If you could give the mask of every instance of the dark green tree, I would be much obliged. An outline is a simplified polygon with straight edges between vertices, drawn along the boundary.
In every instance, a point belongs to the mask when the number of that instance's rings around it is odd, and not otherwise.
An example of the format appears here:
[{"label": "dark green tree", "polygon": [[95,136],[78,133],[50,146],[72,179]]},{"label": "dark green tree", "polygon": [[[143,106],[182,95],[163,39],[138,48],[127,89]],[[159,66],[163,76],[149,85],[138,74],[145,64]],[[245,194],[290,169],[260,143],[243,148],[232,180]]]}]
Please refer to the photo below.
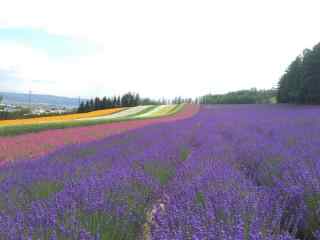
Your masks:
[{"label": "dark green tree", "polygon": [[285,73],[281,78],[279,84],[277,96],[278,100],[278,102],[283,103],[298,103],[302,102],[304,97],[303,88],[303,62],[301,57],[297,57],[290,65]]},{"label": "dark green tree", "polygon": [[84,101],[83,103],[82,101],[79,106],[78,111],[79,113],[83,113],[86,112],[85,105]]},{"label": "dark green tree", "polygon": [[304,50],[302,56],[297,57],[290,65],[287,70],[281,78],[279,82],[278,89],[277,98],[278,102],[285,103],[316,104],[320,104],[320,43],[312,49],[308,49]]},{"label": "dark green tree", "polygon": [[303,92],[302,103],[311,104],[320,104],[320,43],[314,47],[312,51],[304,51],[303,68],[303,79],[302,90]]},{"label": "dark green tree", "polygon": [[102,109],[107,109],[108,107],[108,101],[106,97],[103,97],[102,102]]},{"label": "dark green tree", "polygon": [[121,103],[122,107],[130,107],[137,106],[139,101],[140,97],[130,92],[125,94],[124,94],[121,99]]},{"label": "dark green tree", "polygon": [[140,96],[137,92],[134,97],[134,106],[136,106],[140,105]]},{"label": "dark green tree", "polygon": [[112,99],[112,106],[111,107],[113,108],[117,106],[117,98],[115,95]]},{"label": "dark green tree", "polygon": [[122,97],[118,96],[116,101],[116,105],[117,107],[121,107],[122,106],[121,102],[121,98]]},{"label": "dark green tree", "polygon": [[94,110],[100,109],[99,108],[99,99],[97,96],[94,100]]},{"label": "dark green tree", "polygon": [[273,89],[269,90],[258,90],[254,88],[253,89],[236,91],[235,92],[231,92],[224,94],[218,94],[214,95],[210,94],[200,97],[199,102],[202,104],[252,104],[271,103],[273,98],[276,96],[276,90]]},{"label": "dark green tree", "polygon": [[94,111],[95,110],[95,106],[93,98],[92,100],[91,98],[89,102],[90,108],[89,106],[89,111]]},{"label": "dark green tree", "polygon": [[91,111],[90,105],[90,101],[88,99],[85,104],[84,110],[85,108],[84,112],[88,112]]}]

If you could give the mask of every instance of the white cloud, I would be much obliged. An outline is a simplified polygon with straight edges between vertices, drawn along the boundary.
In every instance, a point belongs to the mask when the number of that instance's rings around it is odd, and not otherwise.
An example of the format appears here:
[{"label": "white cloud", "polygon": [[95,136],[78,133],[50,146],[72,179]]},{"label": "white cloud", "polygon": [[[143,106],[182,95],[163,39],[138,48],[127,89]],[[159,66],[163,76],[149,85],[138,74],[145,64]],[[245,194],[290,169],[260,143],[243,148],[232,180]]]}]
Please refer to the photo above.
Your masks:
[{"label": "white cloud", "polygon": [[[66,1],[32,0],[27,1],[12,0],[2,3],[0,11],[0,26],[12,27],[21,26],[46,29],[50,33],[87,39],[104,47],[96,55],[57,60],[48,58],[45,53],[17,45],[0,47],[0,67],[16,67],[18,76],[26,82],[18,87],[27,89],[28,85],[40,92],[68,95],[81,95],[85,96],[123,93],[129,90],[137,91],[146,96],[171,97],[176,95],[195,96],[210,92],[222,92],[249,87],[269,88],[274,85],[291,60],[306,47],[311,47],[320,40],[320,34],[317,30],[320,16],[317,12],[320,6],[317,1],[275,1],[237,0],[215,1],[165,0],[159,1],[147,0],[128,1],[130,0],[105,1],[93,0],[89,1],[71,0]],[[45,81],[50,81],[55,83],[46,85]],[[44,80],[42,84],[33,80]]]}]

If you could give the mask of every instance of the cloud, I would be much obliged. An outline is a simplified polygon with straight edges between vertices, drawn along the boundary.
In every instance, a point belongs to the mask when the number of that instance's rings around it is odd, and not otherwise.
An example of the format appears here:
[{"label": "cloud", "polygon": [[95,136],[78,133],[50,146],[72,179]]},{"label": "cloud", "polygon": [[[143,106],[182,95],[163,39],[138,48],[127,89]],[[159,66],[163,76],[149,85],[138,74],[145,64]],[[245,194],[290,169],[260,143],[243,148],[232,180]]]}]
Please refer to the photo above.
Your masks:
[{"label": "cloud", "polygon": [[[319,16],[318,11],[320,4],[316,1],[280,1],[272,0],[263,2],[250,0],[238,1],[209,1],[171,0],[155,1],[145,0],[131,1],[127,0],[111,1],[94,0],[90,1],[71,0],[41,1],[33,0],[25,1],[11,0],[1,5],[0,16],[0,26],[9,28],[20,27],[39,29],[55,35],[69,37],[76,41],[88,41],[101,47],[99,51],[90,55],[73,57],[66,59],[52,59],[44,52],[37,49],[19,45],[11,46],[12,56],[8,53],[3,54],[0,43],[0,67],[9,63],[17,68],[17,74],[38,91],[57,94],[90,96],[122,93],[129,90],[137,91],[146,96],[157,97],[172,97],[176,95],[189,96],[196,96],[210,92],[223,92],[249,87],[270,88],[275,84],[290,62],[305,48],[314,46],[320,40],[320,32],[313,30],[318,28]],[[52,81],[56,84],[41,84],[35,81]],[[11,59],[7,63],[6,58]]]},{"label": "cloud", "polygon": [[55,84],[55,82],[54,81],[40,80],[33,80],[32,82],[36,83],[40,83],[51,84]]}]

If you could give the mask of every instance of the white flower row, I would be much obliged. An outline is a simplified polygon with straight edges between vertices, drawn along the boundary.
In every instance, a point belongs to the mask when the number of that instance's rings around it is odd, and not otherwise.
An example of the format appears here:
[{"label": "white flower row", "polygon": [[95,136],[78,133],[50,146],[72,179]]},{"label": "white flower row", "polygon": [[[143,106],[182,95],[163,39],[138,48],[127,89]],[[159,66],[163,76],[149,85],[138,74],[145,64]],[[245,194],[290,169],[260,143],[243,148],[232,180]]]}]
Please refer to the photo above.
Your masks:
[{"label": "white flower row", "polygon": [[147,108],[151,107],[149,105],[147,106],[143,106],[131,107],[125,110],[109,115],[97,117],[92,118],[78,119],[81,120],[100,120],[105,119],[103,120],[112,119],[119,119],[129,117],[127,116],[138,114],[140,112],[141,112]]}]

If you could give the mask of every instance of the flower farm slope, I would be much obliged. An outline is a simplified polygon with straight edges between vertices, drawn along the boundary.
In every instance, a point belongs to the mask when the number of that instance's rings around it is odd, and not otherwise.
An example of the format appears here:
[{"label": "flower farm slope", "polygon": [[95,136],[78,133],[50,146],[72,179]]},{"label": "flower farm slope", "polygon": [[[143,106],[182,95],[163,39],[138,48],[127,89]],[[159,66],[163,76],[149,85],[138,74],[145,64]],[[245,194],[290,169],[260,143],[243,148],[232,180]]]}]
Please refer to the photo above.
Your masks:
[{"label": "flower farm slope", "polygon": [[[179,104],[177,105],[165,106],[166,111],[161,111],[160,114],[151,114],[149,115],[145,113],[151,112],[155,109],[159,109],[159,106],[144,106],[129,108],[123,108],[98,111],[82,114],[73,114],[62,116],[58,116],[45,118],[41,118],[22,120],[17,120],[3,121],[3,123],[8,122],[9,124],[0,125],[0,136],[11,136],[23,134],[30,133],[38,132],[51,129],[62,129],[74,127],[87,126],[101,124],[138,119],[142,119],[164,117],[176,114],[184,108],[185,104]],[[101,117],[95,117],[101,115]],[[68,115],[70,119],[68,121]],[[20,123],[20,125],[15,125]]]},{"label": "flower farm slope", "polygon": [[66,145],[84,143],[101,139],[106,137],[123,133],[129,130],[131,130],[149,125],[180,120],[192,117],[194,115],[198,112],[200,106],[188,104],[172,115],[160,118],[148,119],[143,119],[95,125],[89,126],[85,126],[63,129],[52,129],[39,132],[25,134],[14,136],[0,137],[0,164],[10,161],[28,158],[33,158],[46,155],[47,154]]},{"label": "flower farm slope", "polygon": [[159,122],[121,134],[91,142],[68,146],[38,159],[20,161],[0,168],[0,239],[14,240],[19,239],[81,239],[85,240],[108,239],[142,239],[165,240],[169,239],[258,240],[315,240],[320,239],[320,164],[319,160],[320,107],[299,107],[282,105],[231,106],[203,107],[195,116],[173,121],[158,121],[166,118],[145,120]]}]

